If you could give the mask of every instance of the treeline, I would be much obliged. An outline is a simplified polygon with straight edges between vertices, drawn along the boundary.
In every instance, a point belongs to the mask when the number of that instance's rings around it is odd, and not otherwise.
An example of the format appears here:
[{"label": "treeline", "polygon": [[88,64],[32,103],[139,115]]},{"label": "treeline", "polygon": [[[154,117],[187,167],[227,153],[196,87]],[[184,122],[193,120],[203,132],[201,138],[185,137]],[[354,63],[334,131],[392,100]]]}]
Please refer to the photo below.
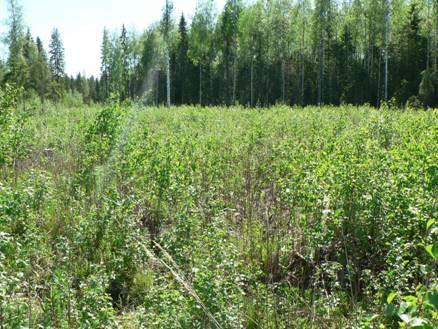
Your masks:
[{"label": "treeline", "polygon": [[23,18],[23,11],[19,0],[7,0],[9,15],[7,23],[9,28],[8,32],[3,41],[8,50],[7,60],[3,62],[0,58],[0,86],[4,87],[6,83],[12,84],[22,90],[21,97],[27,100],[39,99],[43,103],[47,100],[57,102],[76,97],[76,102],[97,102],[105,100],[100,97],[99,86],[99,79],[94,77],[88,78],[84,77],[79,74],[75,77],[68,77],[65,72],[65,52],[59,30],[55,28],[52,32],[49,46],[47,52],[40,37],[33,38],[30,29],[26,28]]},{"label": "treeline", "polygon": [[[11,19],[8,41],[10,58],[3,66],[3,81],[11,80],[28,90],[32,90],[42,97],[62,98],[63,92],[80,93],[87,102],[100,102],[112,98],[140,100],[152,104],[191,104],[214,105],[222,104],[267,105],[278,103],[305,105],[316,104],[367,103],[378,106],[385,100],[395,104],[434,107],[438,107],[438,0],[356,0],[344,2],[329,0],[259,0],[250,2],[227,0],[222,12],[216,13],[214,0],[200,0],[190,24],[183,15],[177,21],[172,14],[172,2],[166,1],[162,19],[140,35],[127,31],[124,25],[119,33],[104,30],[101,48],[101,77],[66,77],[63,73],[63,61],[55,61],[63,53],[52,46],[58,38],[53,35],[48,58],[39,39],[33,40],[29,32],[24,34],[21,20]],[[16,0],[9,0],[11,17],[18,18]]]}]

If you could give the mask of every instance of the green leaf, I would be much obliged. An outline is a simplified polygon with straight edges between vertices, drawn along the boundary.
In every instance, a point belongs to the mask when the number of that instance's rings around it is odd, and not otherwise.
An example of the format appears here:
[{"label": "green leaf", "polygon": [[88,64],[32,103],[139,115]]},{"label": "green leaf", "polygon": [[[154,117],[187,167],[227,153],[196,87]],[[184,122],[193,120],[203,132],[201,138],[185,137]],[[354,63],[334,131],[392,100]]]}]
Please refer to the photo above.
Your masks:
[{"label": "green leaf", "polygon": [[409,295],[410,296],[406,296],[402,297],[402,299],[410,303],[411,304],[415,304],[416,306],[417,302],[417,299],[418,301],[417,297]]},{"label": "green leaf", "polygon": [[438,310],[438,293],[436,292],[430,292],[426,294],[425,300],[428,304],[432,305],[435,309],[436,310]]},{"label": "green leaf", "polygon": [[436,221],[434,219],[430,219],[427,223],[427,227],[426,225],[427,230],[428,230],[434,225]]},{"label": "green leaf", "polygon": [[425,247],[426,251],[435,259],[438,258],[438,244],[432,244],[434,245],[429,245]]},{"label": "green leaf", "polygon": [[397,316],[397,311],[396,307],[392,304],[389,304],[385,309],[385,315],[388,317],[393,318]]},{"label": "green leaf", "polygon": [[402,320],[404,322],[412,328],[422,328],[423,326],[426,322],[424,319],[413,317],[407,314],[403,314],[399,316]]},{"label": "green leaf", "polygon": [[407,324],[410,324],[411,320],[412,322],[412,317],[408,314],[402,314],[398,316],[400,317],[400,319]]},{"label": "green leaf", "polygon": [[410,323],[411,327],[414,328],[418,328],[422,327],[425,323],[426,321],[424,319],[418,318],[413,318]]},{"label": "green leaf", "polygon": [[377,314],[373,314],[373,315],[368,317],[367,320],[367,321],[371,323],[372,322],[378,318],[380,316]]},{"label": "green leaf", "polygon": [[391,304],[394,299],[397,295],[396,293],[392,292],[388,295],[387,300],[387,304]]}]

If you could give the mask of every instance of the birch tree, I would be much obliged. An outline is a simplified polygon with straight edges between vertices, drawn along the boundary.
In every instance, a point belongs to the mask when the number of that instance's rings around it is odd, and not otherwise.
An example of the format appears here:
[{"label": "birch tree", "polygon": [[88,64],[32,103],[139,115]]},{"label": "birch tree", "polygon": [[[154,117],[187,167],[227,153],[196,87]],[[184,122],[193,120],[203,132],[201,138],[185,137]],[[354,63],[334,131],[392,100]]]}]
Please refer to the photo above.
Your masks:
[{"label": "birch tree", "polygon": [[166,0],[165,5],[163,9],[163,14],[161,22],[161,29],[163,36],[165,45],[166,69],[166,84],[167,98],[166,96],[167,102],[167,107],[171,107],[171,90],[170,67],[170,35],[172,28],[172,20],[173,4],[171,0]]},{"label": "birch tree", "polygon": [[263,5],[262,1],[257,1],[256,3],[245,10],[242,14],[239,21],[239,47],[244,64],[249,64],[250,68],[250,106],[254,106],[255,100],[255,86],[254,88],[255,80],[255,63],[261,61],[263,54],[263,47],[265,35],[263,20]]},{"label": "birch tree", "polygon": [[203,68],[211,65],[212,51],[212,45],[215,23],[214,0],[202,0],[198,2],[192,23],[189,38],[189,55],[192,61],[198,66],[199,72],[199,104],[203,105],[204,101],[203,92]]}]

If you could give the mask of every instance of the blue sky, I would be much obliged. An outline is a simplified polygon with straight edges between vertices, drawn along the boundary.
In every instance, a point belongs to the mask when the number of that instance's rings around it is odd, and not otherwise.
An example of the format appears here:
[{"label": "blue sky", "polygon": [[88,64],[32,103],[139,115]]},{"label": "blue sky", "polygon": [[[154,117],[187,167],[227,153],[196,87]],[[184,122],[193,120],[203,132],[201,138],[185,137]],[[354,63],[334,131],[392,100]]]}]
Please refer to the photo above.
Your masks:
[{"label": "blue sky", "polygon": [[[71,74],[84,73],[89,76],[99,74],[100,60],[100,47],[103,28],[107,27],[111,30],[117,30],[124,24],[129,28],[133,28],[137,31],[141,32],[150,24],[159,20],[165,0],[20,0],[23,6],[25,23],[31,30],[34,37],[40,36],[47,50],[51,32],[55,26],[60,30],[66,53],[66,73]],[[197,0],[174,0],[174,15],[176,19],[183,12],[190,19],[193,15]],[[7,18],[6,5],[6,0],[0,0],[0,20],[2,24],[0,33],[5,33],[4,23]],[[222,10],[225,0],[216,0],[217,9]]]}]

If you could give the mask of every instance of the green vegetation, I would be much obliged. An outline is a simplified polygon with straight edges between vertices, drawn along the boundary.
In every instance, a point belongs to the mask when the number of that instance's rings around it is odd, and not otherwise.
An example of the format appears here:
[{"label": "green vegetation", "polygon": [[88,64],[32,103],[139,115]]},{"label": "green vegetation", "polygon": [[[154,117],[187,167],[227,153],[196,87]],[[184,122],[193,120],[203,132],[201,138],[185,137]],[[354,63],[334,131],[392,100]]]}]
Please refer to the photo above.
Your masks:
[{"label": "green vegetation", "polygon": [[437,219],[438,146],[437,111],[420,112],[354,107],[291,108],[283,106],[265,109],[183,107],[170,109],[115,105],[104,107],[68,109],[51,108],[42,113],[37,109],[26,109],[27,117],[21,117],[11,90],[0,98],[0,327],[111,328],[395,328],[434,328],[437,322]]},{"label": "green vegetation", "polygon": [[222,13],[216,13],[214,0],[199,0],[192,19],[175,18],[172,0],[165,0],[161,20],[139,33],[122,27],[120,33],[103,29],[100,77],[68,77],[65,71],[65,51],[59,29],[53,29],[48,51],[26,26],[20,0],[6,0],[9,16],[0,62],[0,328],[268,328],[339,328],[382,329],[405,328],[434,329],[438,327],[438,225],[437,221],[438,164],[438,0],[358,0],[341,2],[329,0],[226,0]]}]

